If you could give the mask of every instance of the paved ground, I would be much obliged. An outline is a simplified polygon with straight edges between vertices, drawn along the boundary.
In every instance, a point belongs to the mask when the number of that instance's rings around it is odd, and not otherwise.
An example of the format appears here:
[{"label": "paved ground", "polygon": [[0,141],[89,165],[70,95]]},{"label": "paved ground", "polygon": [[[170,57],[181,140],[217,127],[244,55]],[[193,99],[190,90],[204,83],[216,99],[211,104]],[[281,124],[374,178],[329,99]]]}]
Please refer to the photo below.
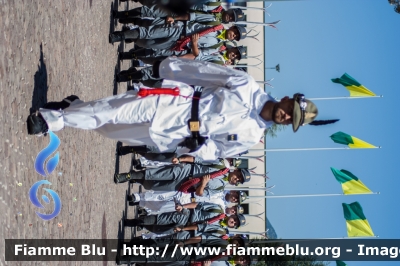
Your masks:
[{"label": "paved ground", "polygon": [[[117,46],[108,44],[108,35],[113,26],[121,26],[110,22],[110,11],[113,5],[122,11],[128,7],[126,3],[119,4],[110,1],[76,0],[31,0],[22,1],[0,0],[0,27],[1,31],[0,46],[0,151],[0,234],[2,239],[16,238],[37,239],[66,238],[73,239],[87,239],[116,238],[118,233],[118,225],[125,208],[124,196],[128,185],[115,185],[112,178],[116,167],[115,151],[116,143],[95,133],[69,129],[56,132],[61,141],[60,149],[60,162],[55,170],[47,179],[53,184],[49,188],[57,192],[63,204],[61,213],[51,221],[42,221],[34,212],[39,210],[31,204],[28,194],[30,187],[39,180],[44,179],[34,171],[34,161],[39,151],[48,145],[50,137],[35,137],[27,135],[25,122],[31,108],[36,109],[48,101],[58,101],[70,94],[75,94],[85,101],[107,96],[126,90],[126,84],[115,87],[113,79],[117,61]],[[29,265],[98,265],[102,262],[36,262]],[[0,265],[26,265],[28,262],[5,262],[4,251],[4,241],[0,241]],[[121,157],[119,165],[122,171],[127,171],[130,166],[130,156]],[[124,69],[129,67],[128,62],[121,66]],[[133,214],[133,207],[130,207],[129,216]],[[45,210],[51,213],[51,205]]]}]

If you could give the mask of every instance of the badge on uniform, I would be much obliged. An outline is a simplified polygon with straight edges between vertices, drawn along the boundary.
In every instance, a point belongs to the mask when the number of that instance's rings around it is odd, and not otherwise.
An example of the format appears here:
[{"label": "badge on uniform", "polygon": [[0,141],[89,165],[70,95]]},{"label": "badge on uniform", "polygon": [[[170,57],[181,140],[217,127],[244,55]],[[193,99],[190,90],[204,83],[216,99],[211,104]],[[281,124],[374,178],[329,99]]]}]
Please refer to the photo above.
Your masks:
[{"label": "badge on uniform", "polygon": [[237,141],[238,139],[238,138],[237,134],[230,134],[229,136],[228,134],[227,140],[230,141]]}]

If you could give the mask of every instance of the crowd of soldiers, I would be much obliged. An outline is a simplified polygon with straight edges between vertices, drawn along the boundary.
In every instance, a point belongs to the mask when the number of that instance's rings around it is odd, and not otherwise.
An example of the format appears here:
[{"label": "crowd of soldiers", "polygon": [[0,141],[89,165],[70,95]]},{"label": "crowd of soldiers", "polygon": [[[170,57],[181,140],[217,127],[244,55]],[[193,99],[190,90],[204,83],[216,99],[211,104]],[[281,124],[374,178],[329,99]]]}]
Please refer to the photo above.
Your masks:
[{"label": "crowd of soldiers", "polygon": [[237,65],[240,59],[247,59],[247,49],[243,46],[235,46],[236,42],[246,38],[247,30],[243,25],[235,25],[225,29],[224,24],[245,20],[244,12],[239,8],[223,9],[219,1],[213,0],[204,4],[193,6],[191,11],[185,14],[178,15],[151,1],[142,1],[143,6],[125,11],[113,11],[113,17],[123,24],[122,31],[113,32],[109,36],[109,42],[114,43],[122,41],[129,42],[135,42],[136,47],[128,52],[119,53],[119,60],[134,60],[132,67],[117,74],[116,78],[117,82],[125,82],[130,81],[139,82],[150,87],[158,87],[163,81],[159,78],[154,76],[152,68],[148,66],[137,71],[136,66],[141,62],[151,65],[170,56],[209,62],[222,65]]},{"label": "crowd of soldiers", "polygon": [[[138,205],[140,209],[138,219],[125,219],[124,226],[145,228],[152,233],[135,242],[148,246],[173,245],[216,245],[225,247],[229,244],[243,246],[245,242],[241,235],[230,234],[228,230],[239,228],[247,223],[241,203],[248,197],[243,191],[229,189],[229,185],[236,186],[251,181],[250,169],[239,168],[239,155],[258,143],[268,128],[274,124],[292,125],[294,131],[314,120],[318,113],[317,107],[302,94],[298,93],[291,98],[285,97],[278,102],[262,90],[250,75],[228,67],[247,57],[246,47],[236,46],[236,42],[246,38],[248,34],[246,27],[236,24],[228,28],[223,25],[245,19],[241,8],[224,9],[217,0],[191,6],[189,12],[177,13],[159,6],[154,0],[138,0],[143,6],[125,11],[113,11],[113,17],[123,24],[122,31],[115,31],[109,35],[109,43],[135,42],[135,48],[118,56],[122,60],[132,60],[136,67],[141,61],[149,66],[138,70],[135,66],[121,72],[116,75],[117,82],[128,82],[141,83],[148,87],[85,103],[76,96],[70,96],[61,101],[48,104],[27,118],[28,133],[38,135],[60,130],[66,126],[96,131],[106,137],[121,141],[130,146],[123,146],[118,149],[119,156],[134,153],[143,156],[134,165],[134,169],[126,173],[117,173],[114,177],[114,183],[131,182],[141,184],[147,191],[143,193],[134,193],[127,198],[131,205]],[[185,264],[203,261],[203,265],[230,264],[250,264],[250,257],[225,252],[223,257],[200,256],[196,257],[177,256],[171,260]],[[117,256],[117,264],[162,261],[167,260],[155,254],[150,258],[135,256]]]}]

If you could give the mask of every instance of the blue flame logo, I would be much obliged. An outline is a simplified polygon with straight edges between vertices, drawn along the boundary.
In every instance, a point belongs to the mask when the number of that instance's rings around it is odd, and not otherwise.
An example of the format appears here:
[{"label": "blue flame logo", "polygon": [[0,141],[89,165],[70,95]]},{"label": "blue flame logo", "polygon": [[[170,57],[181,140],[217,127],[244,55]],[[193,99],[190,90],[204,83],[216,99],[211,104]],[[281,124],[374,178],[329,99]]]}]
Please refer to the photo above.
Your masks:
[{"label": "blue flame logo", "polygon": [[[60,212],[62,206],[61,201],[57,193],[54,191],[50,189],[45,188],[45,190],[49,193],[52,198],[54,202],[54,209],[52,213],[50,214],[43,214],[39,212],[36,212],[37,215],[44,220],[50,220],[57,216]],[[48,180],[42,180],[37,182],[33,185],[29,191],[29,197],[33,205],[34,205],[39,208],[43,209],[45,208],[40,202],[37,196],[37,192],[40,186],[44,184],[52,185],[51,184]],[[49,204],[50,202],[49,198],[45,195],[40,196],[46,204]]]},{"label": "blue flame logo", "polygon": [[[57,135],[50,131],[49,132],[50,138],[50,142],[48,146],[38,153],[34,165],[37,173],[45,177],[51,174],[55,169],[59,162],[59,151],[51,158],[47,162],[45,170],[45,166],[46,160],[56,151],[60,144],[60,141]],[[51,189],[43,188],[48,192],[52,198],[54,202],[54,211],[50,214],[43,214],[37,211],[36,213],[41,219],[46,220],[50,220],[57,216],[60,212],[62,206],[61,201],[57,193]],[[40,186],[44,184],[51,185],[50,181],[42,180],[37,182],[30,188],[29,193],[29,197],[33,205],[41,209],[45,208],[40,202],[37,196],[37,193]],[[41,197],[45,204],[50,204],[50,200],[47,195],[42,195]]]},{"label": "blue flame logo", "polygon": [[60,141],[58,137],[53,132],[49,131],[50,138],[50,142],[48,146],[41,151],[37,156],[35,162],[35,168],[36,172],[45,177],[50,174],[54,171],[59,161],[59,152],[56,153],[55,156],[49,159],[46,166],[47,171],[47,175],[44,166],[46,160],[52,153],[56,151],[60,144]]}]

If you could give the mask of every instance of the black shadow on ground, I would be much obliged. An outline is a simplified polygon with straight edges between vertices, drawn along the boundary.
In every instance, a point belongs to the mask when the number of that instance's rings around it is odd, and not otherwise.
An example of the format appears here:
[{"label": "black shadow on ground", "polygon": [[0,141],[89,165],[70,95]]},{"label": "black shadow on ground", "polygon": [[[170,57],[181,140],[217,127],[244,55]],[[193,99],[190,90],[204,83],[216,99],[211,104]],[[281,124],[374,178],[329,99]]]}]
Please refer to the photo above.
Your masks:
[{"label": "black shadow on ground", "polygon": [[[106,250],[108,250],[107,245],[107,240],[106,223],[106,219],[105,210],[103,214],[102,225],[102,246],[105,247]],[[107,266],[108,257],[107,256],[107,252],[104,254],[106,254],[103,259],[103,266]]]},{"label": "black shadow on ground", "polygon": [[[122,244],[124,241],[124,233],[123,220],[119,222],[118,227],[117,237],[118,241],[117,253],[116,257],[120,256],[122,254],[120,254],[122,246]],[[122,214],[123,218],[121,219],[126,219],[123,217],[126,217],[125,213]]]},{"label": "black shadow on ground", "polygon": [[114,0],[116,1],[111,2],[110,11],[110,18],[109,33],[113,33],[115,31],[116,21],[113,16],[113,10],[118,10],[118,0]]},{"label": "black shadow on ground", "polygon": [[116,145],[115,162],[115,173],[117,174],[119,173],[119,169],[120,157],[118,154],[118,151],[121,146],[122,148],[123,143],[122,145],[122,142],[118,141]]},{"label": "black shadow on ground", "polygon": [[42,44],[40,44],[40,57],[38,67],[38,69],[34,75],[34,86],[32,98],[32,105],[30,109],[30,113],[33,113],[41,107],[47,103],[48,81],[48,76],[47,69],[46,65],[44,61],[44,57]]},{"label": "black shadow on ground", "polygon": [[113,89],[113,95],[117,95],[118,93],[118,81],[117,83],[116,78],[117,74],[121,71],[121,64],[119,59],[118,59],[116,64],[114,72]]}]

